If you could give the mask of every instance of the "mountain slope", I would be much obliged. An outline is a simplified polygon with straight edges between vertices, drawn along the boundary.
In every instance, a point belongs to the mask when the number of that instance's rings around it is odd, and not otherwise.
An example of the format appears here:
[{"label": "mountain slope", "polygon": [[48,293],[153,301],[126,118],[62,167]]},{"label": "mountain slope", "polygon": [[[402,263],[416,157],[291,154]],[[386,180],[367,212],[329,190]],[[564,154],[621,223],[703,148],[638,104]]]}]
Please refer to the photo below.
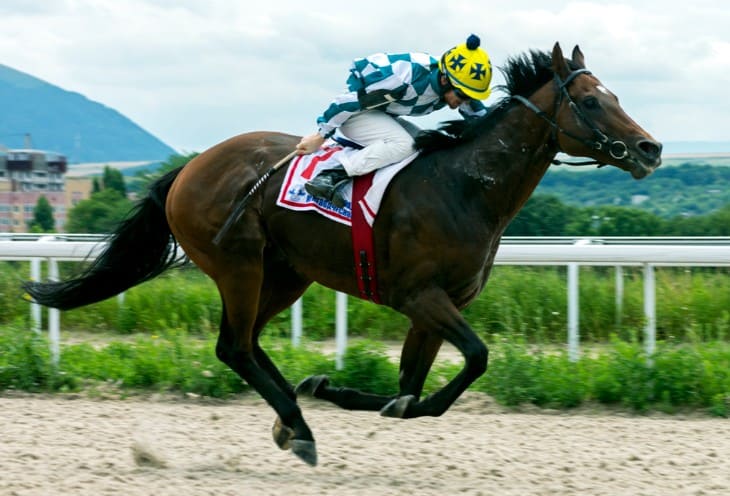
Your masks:
[{"label": "mountain slope", "polygon": [[606,167],[599,170],[592,168],[566,168],[554,167],[550,168],[536,190],[536,194],[556,195],[564,204],[583,207],[598,206],[610,206],[635,207],[668,218],[680,215],[687,216],[708,214],[730,204],[730,190],[726,185],[730,183],[730,166],[715,166],[698,159],[694,161],[689,159],[684,163],[674,166],[661,166],[654,174],[640,181],[633,180],[628,174],[614,167]]},{"label": "mountain slope", "polygon": [[24,148],[24,134],[31,134],[34,148],[55,151],[66,155],[70,163],[117,161],[164,160],[176,151],[115,110],[88,99],[80,94],[65,90],[29,75],[0,64],[0,144],[10,148]]}]

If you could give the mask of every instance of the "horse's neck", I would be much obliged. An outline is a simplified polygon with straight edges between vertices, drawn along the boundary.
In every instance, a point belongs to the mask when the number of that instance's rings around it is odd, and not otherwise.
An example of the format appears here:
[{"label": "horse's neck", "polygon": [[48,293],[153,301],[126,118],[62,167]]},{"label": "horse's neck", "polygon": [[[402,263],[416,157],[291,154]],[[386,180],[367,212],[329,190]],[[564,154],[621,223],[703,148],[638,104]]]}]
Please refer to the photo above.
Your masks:
[{"label": "horse's neck", "polygon": [[529,198],[546,172],[557,151],[555,146],[551,141],[551,127],[533,112],[521,104],[515,103],[492,131],[474,142],[476,160],[466,173],[484,184],[489,209],[507,222],[518,212]]}]

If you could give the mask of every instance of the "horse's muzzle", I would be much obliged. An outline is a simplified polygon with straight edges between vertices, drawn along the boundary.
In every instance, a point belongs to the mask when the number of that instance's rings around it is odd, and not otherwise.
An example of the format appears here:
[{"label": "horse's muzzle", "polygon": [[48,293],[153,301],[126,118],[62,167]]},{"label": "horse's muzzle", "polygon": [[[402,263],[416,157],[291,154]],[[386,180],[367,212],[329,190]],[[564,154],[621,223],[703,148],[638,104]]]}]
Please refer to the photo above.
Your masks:
[{"label": "horse's muzzle", "polygon": [[635,143],[631,155],[634,166],[630,172],[635,179],[641,179],[651,174],[657,168],[661,165],[661,152],[663,147],[662,143],[646,139],[641,139]]}]

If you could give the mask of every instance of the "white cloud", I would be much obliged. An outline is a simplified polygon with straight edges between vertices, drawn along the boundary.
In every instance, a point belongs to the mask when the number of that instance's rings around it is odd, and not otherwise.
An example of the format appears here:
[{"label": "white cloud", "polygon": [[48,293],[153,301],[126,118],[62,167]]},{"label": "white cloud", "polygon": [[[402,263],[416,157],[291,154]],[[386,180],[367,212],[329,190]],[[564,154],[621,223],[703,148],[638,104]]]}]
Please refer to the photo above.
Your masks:
[{"label": "white cloud", "polygon": [[[625,109],[660,140],[730,140],[730,101],[724,93],[730,82],[730,12],[721,1],[684,2],[651,0],[642,2],[560,1],[546,2],[515,0],[498,5],[464,0],[445,2],[399,2],[378,0],[356,5],[331,1],[317,3],[273,0],[258,5],[222,0],[63,0],[36,2],[4,0],[0,7],[4,35],[0,38],[0,62],[113,107],[177,149],[199,151],[240,132],[263,128],[301,134],[312,131],[318,115],[344,84],[350,59],[376,51],[425,50],[437,55],[473,32],[479,34],[497,67],[508,57],[532,48],[547,50],[558,40],[568,54],[574,44],[581,44],[589,68],[620,97]],[[442,111],[420,122],[430,125],[452,116]]]}]

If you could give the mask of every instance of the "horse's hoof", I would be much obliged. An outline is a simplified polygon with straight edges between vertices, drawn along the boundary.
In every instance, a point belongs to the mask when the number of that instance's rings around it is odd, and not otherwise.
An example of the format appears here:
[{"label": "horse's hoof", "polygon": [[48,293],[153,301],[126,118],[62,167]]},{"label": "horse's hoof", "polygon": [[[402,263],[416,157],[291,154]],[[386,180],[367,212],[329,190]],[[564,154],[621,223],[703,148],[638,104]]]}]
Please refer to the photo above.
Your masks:
[{"label": "horse's hoof", "polygon": [[304,379],[297,385],[295,389],[295,393],[297,396],[302,395],[306,395],[314,397],[316,392],[320,387],[325,386],[329,384],[329,378],[325,375],[314,375],[308,377]]},{"label": "horse's hoof", "polygon": [[317,456],[315,443],[314,441],[300,440],[295,439],[290,442],[291,446],[292,452],[305,462],[311,466],[317,466]]},{"label": "horse's hoof", "polygon": [[286,450],[291,448],[291,441],[294,436],[294,431],[290,428],[283,424],[280,417],[277,418],[272,428],[273,439],[280,449]]},{"label": "horse's hoof", "polygon": [[418,402],[414,395],[405,395],[392,400],[380,410],[380,415],[382,416],[398,418],[403,418],[405,412],[410,404]]}]

